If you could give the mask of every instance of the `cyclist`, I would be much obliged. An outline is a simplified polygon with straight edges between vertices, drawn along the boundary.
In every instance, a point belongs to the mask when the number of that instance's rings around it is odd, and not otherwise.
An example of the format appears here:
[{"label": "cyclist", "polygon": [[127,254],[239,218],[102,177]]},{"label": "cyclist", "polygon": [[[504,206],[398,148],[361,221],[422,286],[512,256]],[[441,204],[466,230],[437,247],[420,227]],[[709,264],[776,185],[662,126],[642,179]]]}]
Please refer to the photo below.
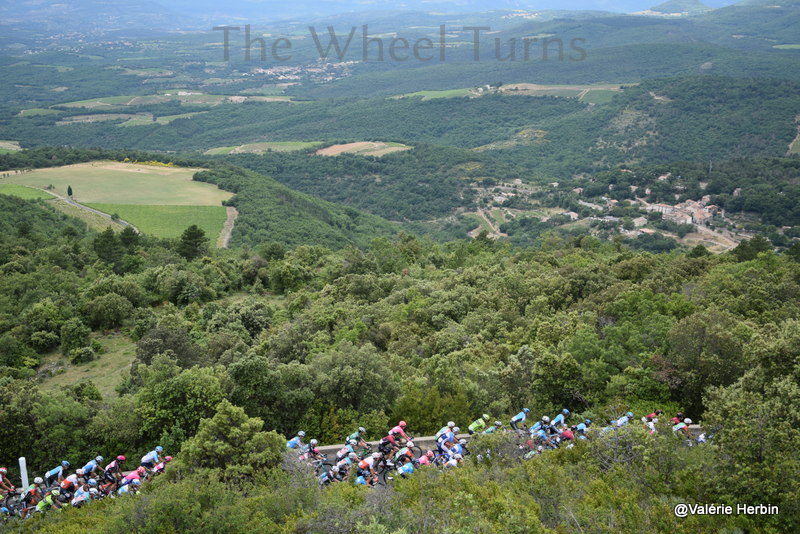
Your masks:
[{"label": "cyclist", "polygon": [[455,426],[455,422],[451,421],[449,421],[446,426],[442,427],[438,432],[437,430],[436,436],[437,440],[442,435],[447,432],[451,431]]},{"label": "cyclist", "polygon": [[482,417],[477,419],[471,423],[468,427],[468,432],[471,436],[475,433],[479,433],[484,431],[489,422],[490,418],[489,414],[483,414]]},{"label": "cyclist", "polygon": [[675,417],[671,418],[672,423],[675,425],[680,424],[685,418],[685,414],[684,416],[683,412],[678,412]]},{"label": "cyclist", "polygon": [[498,431],[502,430],[503,425],[501,421],[497,420],[496,422],[495,420],[494,425],[493,425],[487,428],[483,431],[483,434],[491,434]]},{"label": "cyclist", "polygon": [[162,474],[165,472],[166,464],[172,460],[172,456],[165,456],[164,461],[156,465],[153,472],[154,475],[158,474]]},{"label": "cyclist", "polygon": [[349,440],[338,452],[337,450],[336,457],[337,461],[340,460],[351,453],[355,453],[355,447],[358,441],[354,440]]},{"label": "cyclist", "polygon": [[141,458],[141,462],[140,465],[148,470],[152,470],[155,465],[161,462],[161,456],[160,456],[163,452],[163,448],[160,446],[156,446],[155,449],[149,452]]},{"label": "cyclist", "polygon": [[60,465],[50,470],[45,473],[45,482],[48,487],[54,485],[55,481],[59,483],[63,481],[63,475],[65,469],[69,468],[70,464],[67,460],[63,460]]},{"label": "cyclist", "polygon": [[348,442],[354,440],[358,443],[355,445],[361,449],[367,449],[369,446],[365,440],[364,437],[366,430],[364,427],[359,427],[357,431],[347,437],[345,441]]},{"label": "cyclist", "polygon": [[130,484],[127,484],[121,487],[117,492],[118,495],[123,495],[128,493],[135,494],[138,490],[142,482],[138,479],[134,479]]},{"label": "cyclist", "polygon": [[55,498],[60,495],[60,491],[57,487],[46,493],[43,499],[39,501],[36,505],[36,512],[44,512],[48,510],[52,507],[59,509],[61,508],[61,504],[58,499]]},{"label": "cyclist", "polygon": [[146,468],[143,466],[139,466],[136,470],[131,472],[122,479],[119,484],[120,487],[126,486],[132,483],[136,480],[141,480],[142,477],[146,476],[147,472]]},{"label": "cyclist", "polygon": [[378,475],[375,469],[376,464],[381,460],[381,453],[376,452],[360,461],[358,465],[358,475],[364,477],[368,485],[373,485],[378,482]]},{"label": "cyclist", "polygon": [[80,482],[79,478],[83,478],[85,473],[83,469],[78,469],[76,472],[64,478],[60,484],[60,489],[65,493],[69,493],[74,492],[76,488],[80,486]]},{"label": "cyclist", "polygon": [[41,477],[36,477],[33,482],[23,494],[20,500],[21,507],[20,512],[20,517],[24,519],[31,509],[32,511],[43,496],[43,487],[44,482]]},{"label": "cyclist", "polygon": [[404,421],[399,421],[399,423],[389,431],[389,434],[395,435],[395,437],[402,437],[406,441],[410,440],[409,436],[406,434],[405,429],[408,424]]},{"label": "cyclist", "polygon": [[457,467],[461,464],[463,463],[463,457],[459,454],[455,454],[450,457],[450,459],[445,462],[444,467]]},{"label": "cyclist", "polygon": [[629,421],[633,419],[634,415],[632,411],[628,411],[624,416],[619,418],[615,423],[615,426],[620,427],[627,425]]},{"label": "cyclist", "polygon": [[120,454],[116,459],[108,464],[105,468],[101,478],[102,481],[107,482],[100,488],[105,492],[113,490],[122,478],[122,464],[126,461],[126,457]]},{"label": "cyclist", "polygon": [[432,450],[428,450],[424,455],[419,458],[418,463],[420,465],[431,465],[435,456],[435,454]]},{"label": "cyclist", "polygon": [[8,479],[7,474],[7,468],[3,467],[0,467],[0,489],[4,489],[7,492],[14,492],[15,488]]},{"label": "cyclist", "polygon": [[530,411],[528,408],[523,408],[523,410],[513,417],[510,422],[511,427],[516,431],[519,431],[517,424],[523,424],[527,416]]},{"label": "cyclist", "polygon": [[303,439],[306,435],[304,431],[302,430],[297,433],[297,435],[291,439],[287,441],[287,448],[292,449],[302,449],[303,445]]},{"label": "cyclist", "polygon": [[393,463],[398,466],[402,465],[405,461],[409,461],[413,459],[413,452],[407,447],[403,447],[397,451],[394,456]]},{"label": "cyclist", "polygon": [[659,416],[663,414],[663,410],[659,409],[658,409],[654,412],[649,414],[645,417],[648,417],[654,420],[656,420]]},{"label": "cyclist", "polygon": [[563,424],[564,424],[565,420],[565,419],[570,413],[569,409],[564,408],[558,415],[553,418],[552,423],[553,426],[558,427]]},{"label": "cyclist", "polygon": [[467,443],[466,439],[461,438],[451,449],[452,454],[458,454],[462,456],[467,456],[468,452],[466,448]]},{"label": "cyclist", "polygon": [[94,475],[96,471],[100,469],[100,466],[104,459],[103,457],[98,455],[94,459],[89,461],[86,465],[83,466],[84,473],[86,478],[90,478]]},{"label": "cyclist", "polygon": [[453,427],[453,428],[441,435],[437,440],[437,446],[439,453],[444,452],[445,449],[449,450],[456,441],[456,435],[460,429],[457,427]]},{"label": "cyclist", "polygon": [[383,454],[386,459],[390,458],[399,447],[395,438],[392,434],[388,434],[388,435],[381,439],[378,445],[378,450]]}]

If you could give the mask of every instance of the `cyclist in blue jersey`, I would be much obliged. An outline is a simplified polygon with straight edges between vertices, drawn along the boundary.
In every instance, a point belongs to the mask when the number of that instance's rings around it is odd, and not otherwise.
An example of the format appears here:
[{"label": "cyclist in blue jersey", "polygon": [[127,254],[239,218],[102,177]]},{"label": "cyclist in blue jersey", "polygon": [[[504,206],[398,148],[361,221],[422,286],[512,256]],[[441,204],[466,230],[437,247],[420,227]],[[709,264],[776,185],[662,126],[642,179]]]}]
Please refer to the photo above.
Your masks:
[{"label": "cyclist in blue jersey", "polygon": [[63,460],[60,465],[50,470],[45,473],[45,482],[47,487],[53,486],[57,482],[59,483],[63,481],[64,477],[64,470],[69,468],[70,464],[67,460]]},{"label": "cyclist in blue jersey", "polygon": [[82,468],[84,472],[84,478],[87,479],[92,478],[96,472],[102,470],[100,465],[104,460],[103,456],[98,456],[90,461]]},{"label": "cyclist in blue jersey", "polygon": [[563,424],[564,424],[566,416],[567,416],[571,413],[568,409],[564,408],[561,413],[560,413],[556,416],[553,418],[552,423],[554,426],[558,427]]},{"label": "cyclist in blue jersey", "polygon": [[503,426],[502,422],[498,420],[494,422],[494,424],[483,431],[483,434],[491,434],[498,431],[501,431]]},{"label": "cyclist in blue jersey", "polygon": [[296,436],[291,439],[287,441],[287,448],[292,449],[296,449],[301,450],[304,444],[302,440],[305,436],[305,432],[301,430],[297,434]]},{"label": "cyclist in blue jersey", "polygon": [[510,424],[512,428],[516,431],[520,430],[517,425],[523,424],[526,419],[527,415],[530,411],[528,408],[523,408],[523,410],[513,417],[511,419]]}]

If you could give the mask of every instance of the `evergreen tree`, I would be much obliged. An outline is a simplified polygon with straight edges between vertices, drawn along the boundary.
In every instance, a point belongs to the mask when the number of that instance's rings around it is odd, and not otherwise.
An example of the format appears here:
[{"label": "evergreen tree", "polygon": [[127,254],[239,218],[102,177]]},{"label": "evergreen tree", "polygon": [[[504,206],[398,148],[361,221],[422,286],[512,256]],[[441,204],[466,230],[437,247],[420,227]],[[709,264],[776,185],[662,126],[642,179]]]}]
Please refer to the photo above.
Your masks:
[{"label": "evergreen tree", "polygon": [[108,228],[96,237],[93,244],[94,249],[100,259],[112,265],[118,264],[121,260],[124,254],[124,250],[119,238],[109,226]]},{"label": "evergreen tree", "polygon": [[67,196],[71,198],[73,195],[73,191],[70,184],[69,186],[68,184],[67,192]]},{"label": "evergreen tree", "polygon": [[128,251],[132,250],[135,246],[139,244],[140,237],[130,226],[126,226],[119,234],[119,239],[122,244]]},{"label": "evergreen tree", "polygon": [[182,234],[178,248],[178,253],[189,261],[205,254],[208,250],[208,239],[205,235],[205,232],[196,225],[191,225]]}]

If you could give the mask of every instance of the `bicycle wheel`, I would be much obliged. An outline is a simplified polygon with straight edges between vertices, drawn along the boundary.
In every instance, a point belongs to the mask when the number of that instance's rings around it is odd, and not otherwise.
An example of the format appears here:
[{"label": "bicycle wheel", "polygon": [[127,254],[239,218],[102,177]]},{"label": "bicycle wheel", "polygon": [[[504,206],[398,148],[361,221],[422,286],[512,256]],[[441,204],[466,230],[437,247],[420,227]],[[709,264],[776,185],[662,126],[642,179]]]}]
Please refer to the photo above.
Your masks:
[{"label": "bicycle wheel", "polygon": [[397,470],[393,467],[387,467],[380,473],[379,480],[379,484],[385,486],[392,482],[397,475]]},{"label": "bicycle wheel", "polygon": [[421,457],[423,453],[422,449],[419,446],[415,445],[409,448],[412,452],[412,453],[416,459],[417,458]]},{"label": "bicycle wheel", "polygon": [[15,509],[19,503],[20,499],[20,494],[16,492],[8,492],[3,500],[3,506],[11,510]]}]

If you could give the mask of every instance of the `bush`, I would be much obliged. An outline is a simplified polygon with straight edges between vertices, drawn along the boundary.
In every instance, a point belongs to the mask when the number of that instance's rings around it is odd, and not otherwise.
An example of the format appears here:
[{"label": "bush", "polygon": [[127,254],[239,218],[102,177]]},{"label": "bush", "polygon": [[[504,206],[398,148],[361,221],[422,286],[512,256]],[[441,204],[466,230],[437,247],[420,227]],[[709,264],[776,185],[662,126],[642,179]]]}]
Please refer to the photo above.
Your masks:
[{"label": "bush", "polygon": [[96,357],[95,351],[90,347],[85,347],[74,349],[70,351],[69,356],[71,363],[76,364],[80,364],[89,362],[95,359]]}]

